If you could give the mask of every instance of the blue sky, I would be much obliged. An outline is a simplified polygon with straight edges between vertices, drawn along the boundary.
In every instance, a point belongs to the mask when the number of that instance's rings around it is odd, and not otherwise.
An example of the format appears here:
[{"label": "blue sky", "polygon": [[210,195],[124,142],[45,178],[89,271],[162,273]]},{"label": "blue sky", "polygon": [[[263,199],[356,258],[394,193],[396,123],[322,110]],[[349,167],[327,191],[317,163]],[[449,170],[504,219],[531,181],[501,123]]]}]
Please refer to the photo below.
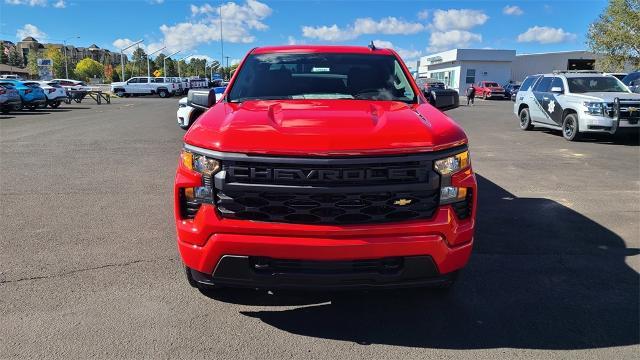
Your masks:
[{"label": "blue sky", "polygon": [[385,47],[394,47],[407,62],[431,53],[458,47],[512,49],[525,53],[585,49],[585,34],[589,25],[607,5],[607,0],[555,1],[502,1],[494,0],[458,1],[339,1],[335,0],[313,1],[277,1],[259,0],[209,1],[138,0],[102,1],[77,0],[1,0],[0,39],[16,41],[29,34],[41,41],[58,42],[79,35],[81,39],[72,39],[67,42],[79,46],[87,46],[94,43],[101,47],[115,50],[139,39],[144,39],[144,46],[149,52],[166,45],[170,51],[181,51],[179,56],[194,54],[221,59],[219,6],[223,4],[222,26],[224,41],[224,55],[237,62],[253,46],[295,43],[302,44],[367,44],[372,40]]}]

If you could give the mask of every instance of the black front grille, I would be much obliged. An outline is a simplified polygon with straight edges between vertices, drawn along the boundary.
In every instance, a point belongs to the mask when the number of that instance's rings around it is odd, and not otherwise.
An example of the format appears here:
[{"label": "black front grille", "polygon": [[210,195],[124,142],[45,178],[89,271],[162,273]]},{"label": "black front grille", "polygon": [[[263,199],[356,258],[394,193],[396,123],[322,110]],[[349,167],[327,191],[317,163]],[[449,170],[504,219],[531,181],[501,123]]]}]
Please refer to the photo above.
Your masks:
[{"label": "black front grille", "polygon": [[439,204],[440,177],[433,169],[433,161],[460,152],[462,147],[439,152],[396,156],[366,157],[307,158],[230,155],[221,159],[221,170],[207,184],[214,188],[214,203],[217,211],[221,218],[270,222],[309,224],[335,224],[339,225],[393,222],[433,218]]},{"label": "black front grille", "polygon": [[236,219],[294,223],[323,224],[352,224],[374,222],[385,222],[429,218],[433,215],[438,205],[439,190],[424,191],[403,192],[325,193],[312,194],[306,193],[260,192],[240,192],[218,191],[216,198],[216,203],[218,210],[223,217]]}]

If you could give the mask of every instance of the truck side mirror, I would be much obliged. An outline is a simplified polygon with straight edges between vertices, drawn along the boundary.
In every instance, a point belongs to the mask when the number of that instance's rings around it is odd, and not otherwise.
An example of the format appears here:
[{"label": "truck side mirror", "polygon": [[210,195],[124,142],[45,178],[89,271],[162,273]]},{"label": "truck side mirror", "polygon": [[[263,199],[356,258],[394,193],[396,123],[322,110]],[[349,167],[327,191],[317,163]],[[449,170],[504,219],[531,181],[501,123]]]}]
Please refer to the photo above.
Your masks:
[{"label": "truck side mirror", "polygon": [[187,105],[204,110],[206,110],[215,105],[216,101],[215,90],[213,89],[192,89],[188,91],[187,100]]}]

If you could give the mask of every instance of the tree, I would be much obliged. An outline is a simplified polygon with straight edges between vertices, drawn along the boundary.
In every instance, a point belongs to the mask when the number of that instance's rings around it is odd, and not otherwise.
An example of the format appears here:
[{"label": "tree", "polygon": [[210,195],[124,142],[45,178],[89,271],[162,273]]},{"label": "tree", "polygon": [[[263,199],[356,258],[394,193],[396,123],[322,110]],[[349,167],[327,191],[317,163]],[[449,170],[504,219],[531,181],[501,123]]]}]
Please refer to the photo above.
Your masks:
[{"label": "tree", "polygon": [[587,37],[587,43],[592,51],[603,56],[598,61],[598,66],[601,70],[610,71],[622,71],[625,63],[629,63],[636,67],[640,66],[640,1],[636,0],[610,0],[608,6],[595,22],[590,25]]},{"label": "tree", "polygon": [[54,78],[65,78],[65,68],[64,57],[60,49],[50,45],[47,45],[44,55],[44,58],[51,59],[52,61],[52,70]]},{"label": "tree", "polygon": [[0,64],[8,64],[8,58],[9,48],[2,46],[2,48],[0,50]]},{"label": "tree", "polygon": [[28,74],[32,77],[37,77],[39,73],[38,64],[37,59],[38,61],[38,54],[36,50],[32,49],[31,49],[28,54],[27,59],[27,68]]},{"label": "tree", "polygon": [[113,67],[111,64],[106,64],[108,65],[103,65],[104,69],[104,80],[109,82],[113,81],[113,76],[114,72]]},{"label": "tree", "polygon": [[85,58],[76,64],[75,72],[76,76],[84,80],[88,80],[92,78],[101,78],[104,74],[104,67],[101,63],[94,60],[90,58]]},{"label": "tree", "polygon": [[8,62],[10,66],[22,67],[23,65],[22,56],[18,50],[17,47],[13,46],[10,49],[8,57]]}]

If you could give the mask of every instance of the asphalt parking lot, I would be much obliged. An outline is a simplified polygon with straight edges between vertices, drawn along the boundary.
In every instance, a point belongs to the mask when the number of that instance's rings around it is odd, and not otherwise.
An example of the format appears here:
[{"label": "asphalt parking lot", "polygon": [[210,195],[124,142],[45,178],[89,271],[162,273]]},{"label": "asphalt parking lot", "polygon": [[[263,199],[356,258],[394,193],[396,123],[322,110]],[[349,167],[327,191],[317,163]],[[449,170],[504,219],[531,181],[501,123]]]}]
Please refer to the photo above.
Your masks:
[{"label": "asphalt parking lot", "polygon": [[176,126],[175,113],[178,99],[135,98],[114,100],[111,105],[72,104],[57,109],[0,116],[0,189],[2,205],[0,228],[0,358],[248,358],[415,359],[438,358],[589,358],[632,359],[639,354],[640,264],[640,149],[636,136],[617,139],[601,136],[576,143],[566,142],[558,132],[538,130],[529,132],[520,131],[508,101],[478,101],[474,107],[461,107],[448,113],[459,121],[469,136],[473,164],[479,179],[479,203],[476,245],[471,261],[452,292],[402,291],[347,294],[269,294],[252,291],[227,291],[206,296],[189,287],[183,275],[175,244],[172,211],[172,184],[183,132]]}]

